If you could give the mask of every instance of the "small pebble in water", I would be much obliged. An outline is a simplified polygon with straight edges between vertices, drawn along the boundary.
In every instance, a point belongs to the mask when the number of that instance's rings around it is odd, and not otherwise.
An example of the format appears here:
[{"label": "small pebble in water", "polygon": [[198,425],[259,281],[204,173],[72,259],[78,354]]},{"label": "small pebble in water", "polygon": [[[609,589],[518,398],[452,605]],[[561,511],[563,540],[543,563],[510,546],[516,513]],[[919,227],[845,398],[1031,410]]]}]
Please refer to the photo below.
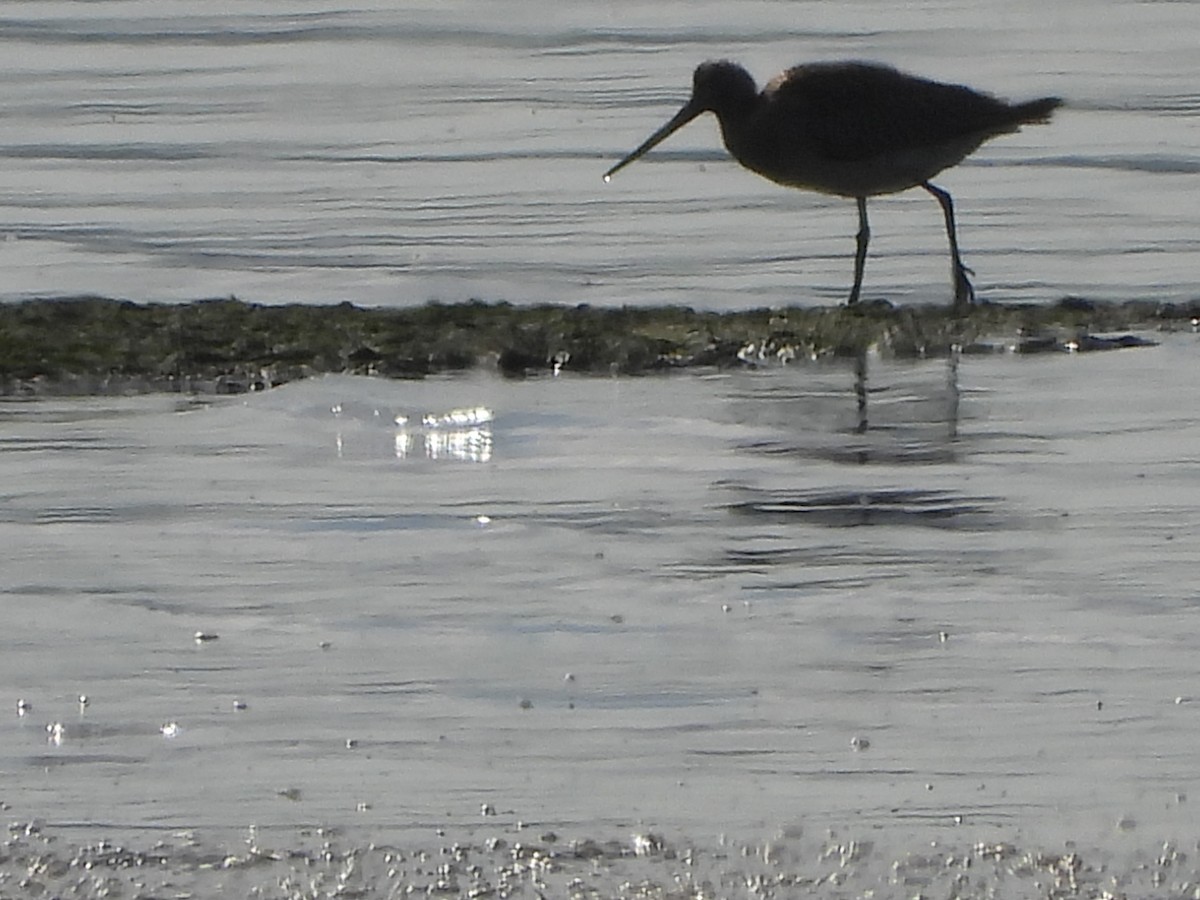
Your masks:
[{"label": "small pebble in water", "polygon": [[194,641],[197,643],[204,643],[217,640],[220,636],[215,633],[200,631],[196,631],[194,635]]}]

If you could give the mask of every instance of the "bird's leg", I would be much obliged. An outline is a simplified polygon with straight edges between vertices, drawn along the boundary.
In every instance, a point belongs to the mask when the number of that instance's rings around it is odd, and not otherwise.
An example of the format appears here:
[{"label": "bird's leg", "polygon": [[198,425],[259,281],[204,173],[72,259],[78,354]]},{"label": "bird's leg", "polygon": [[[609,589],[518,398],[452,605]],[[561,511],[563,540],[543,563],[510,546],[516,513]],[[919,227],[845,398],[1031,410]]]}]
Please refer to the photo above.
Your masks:
[{"label": "bird's leg", "polygon": [[854,280],[848,301],[848,305],[857,304],[860,294],[870,233],[867,215],[866,197],[856,197],[859,221],[859,229],[856,235],[856,248]]},{"label": "bird's leg", "polygon": [[973,274],[962,262],[958,247],[952,199],[950,194],[926,181],[921,185],[937,199],[943,211],[952,259],[952,264],[955,292],[954,306],[957,309],[975,302],[975,292],[968,275]]}]

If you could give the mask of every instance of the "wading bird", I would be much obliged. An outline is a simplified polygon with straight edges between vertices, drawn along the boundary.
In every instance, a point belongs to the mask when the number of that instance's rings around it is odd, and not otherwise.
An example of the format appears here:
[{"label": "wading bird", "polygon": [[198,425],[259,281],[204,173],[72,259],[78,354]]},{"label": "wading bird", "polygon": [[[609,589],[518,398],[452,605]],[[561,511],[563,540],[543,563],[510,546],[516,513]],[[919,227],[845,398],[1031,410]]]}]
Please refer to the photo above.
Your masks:
[{"label": "wading bird", "polygon": [[961,85],[942,83],[906,74],[885,65],[859,62],[818,63],[797,66],[780,74],[759,91],[752,76],[741,66],[728,61],[703,62],[694,72],[691,98],[675,116],[605,174],[605,181],[704,112],[716,114],[726,148],[741,165],[779,184],[856,199],[858,212],[854,279],[848,302],[855,305],[859,298],[870,234],[866,198],[922,187],[937,199],[943,211],[951,254],[956,309],[973,301],[975,292],[959,253],[951,195],[928,181],[939,172],[960,162],[991,137],[1016,131],[1025,124],[1046,122],[1062,101],[1052,96],[1016,105]]}]

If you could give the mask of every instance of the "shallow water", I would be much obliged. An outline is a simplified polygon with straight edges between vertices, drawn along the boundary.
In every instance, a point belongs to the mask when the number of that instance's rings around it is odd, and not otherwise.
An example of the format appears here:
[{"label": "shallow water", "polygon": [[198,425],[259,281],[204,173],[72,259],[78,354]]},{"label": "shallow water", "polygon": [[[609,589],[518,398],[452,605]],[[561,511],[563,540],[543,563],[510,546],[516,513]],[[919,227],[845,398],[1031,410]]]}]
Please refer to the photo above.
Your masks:
[{"label": "shallow water", "polygon": [[[1165,335],[1159,347],[1083,356],[964,358],[956,374],[945,363],[868,361],[866,428],[856,408],[853,366],[835,363],[665,378],[501,380],[478,376],[402,383],[334,376],[235,399],[195,402],[170,396],[5,402],[0,408],[4,637],[0,674],[10,713],[0,720],[0,767],[9,819],[39,824],[12,834],[18,849],[53,834],[68,875],[81,871],[68,850],[103,837],[145,848],[165,839],[166,872],[204,886],[235,876],[210,861],[265,846],[285,860],[237,864],[237,876],[264,887],[329,835],[362,865],[387,870],[373,844],[444,855],[456,841],[508,866],[513,842],[613,840],[631,854],[633,833],[657,833],[745,877],[748,853],[776,875],[794,865],[809,878],[824,851],[861,888],[893,878],[892,862],[942,846],[990,865],[987,847],[1002,842],[1005,872],[1025,853],[1078,847],[1088,861],[1144,879],[1136,861],[1194,840],[1199,694],[1195,664],[1199,409],[1195,335]],[[678,857],[613,855],[604,894],[642,865],[650,880],[671,881]],[[1034,889],[1012,874],[984,879],[1018,897]],[[938,856],[934,884],[961,873]],[[455,409],[476,411],[470,423],[439,420]],[[877,847],[860,861],[846,841]]]},{"label": "shallow water", "polygon": [[[1068,100],[1052,124],[994,141],[941,181],[957,198],[961,243],[984,299],[1049,303],[1062,297],[1196,299],[1200,252],[1193,186],[1200,164],[1192,3],[1130,0],[1107,4],[1101,16],[1089,2],[907,5],[872,2],[609,2],[567,6],[533,2],[400,4],[375,0],[343,8],[302,0],[236,3],[27,0],[8,4],[0,18],[0,173],[2,298],[88,293],[147,300],[236,295],[249,300],[402,305],[473,298],[605,304],[679,303],[724,309],[840,301],[848,290],[856,222],[852,203],[770,185],[727,160],[710,117],[679,134],[652,156],[604,186],[600,174],[669,116],[687,96],[692,68],[704,58],[743,60],[760,80],[802,60],[872,58],[1019,99],[1051,94]],[[906,302],[950,299],[941,212],[920,191],[874,202],[866,295]]]}]

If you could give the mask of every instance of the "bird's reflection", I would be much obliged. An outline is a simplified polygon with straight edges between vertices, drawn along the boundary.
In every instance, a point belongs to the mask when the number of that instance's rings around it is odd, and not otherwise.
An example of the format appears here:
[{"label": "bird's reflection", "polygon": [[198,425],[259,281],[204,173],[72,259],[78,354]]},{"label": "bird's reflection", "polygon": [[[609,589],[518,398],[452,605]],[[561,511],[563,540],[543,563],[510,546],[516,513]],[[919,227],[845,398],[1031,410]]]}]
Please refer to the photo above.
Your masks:
[{"label": "bird's reflection", "polygon": [[[959,433],[960,400],[959,367],[961,352],[958,345],[953,345],[945,360],[945,379],[943,384],[934,383],[920,386],[897,400],[917,415],[898,417],[883,417],[874,429],[894,436],[907,431],[907,439],[898,449],[893,442],[890,453],[879,441],[861,440],[854,452],[854,460],[862,465],[876,460],[893,461],[906,457],[916,461],[929,461],[933,458],[948,459],[954,457]],[[857,348],[854,358],[854,390],[856,417],[853,434],[863,438],[870,436],[872,425],[870,409],[872,394],[869,379],[869,351],[865,346]],[[877,390],[880,395],[903,388],[899,385],[881,385]],[[918,429],[928,434],[923,441],[912,442]],[[894,452],[901,449],[900,458]]]},{"label": "bird's reflection", "polygon": [[[946,359],[946,369],[944,403],[945,414],[944,419],[946,437],[952,440],[958,437],[960,406],[959,368],[962,347],[956,344],[951,347]],[[854,432],[859,435],[865,435],[870,429],[869,402],[869,379],[868,350],[864,345],[856,350],[854,357],[854,384],[853,389],[856,403],[857,419]]]},{"label": "bird's reflection", "polygon": [[751,386],[736,398],[739,422],[766,436],[740,445],[739,451],[796,460],[797,466],[751,481],[732,479],[718,483],[733,498],[727,505],[730,512],[780,523],[843,527],[874,525],[904,525],[957,529],[991,528],[997,523],[995,498],[961,494],[946,484],[940,468],[923,475],[918,468],[956,463],[963,451],[960,429],[959,351],[955,349],[943,359],[905,362],[877,358],[864,346],[839,364],[826,362],[779,370],[754,401]]},{"label": "bird's reflection", "polygon": [[780,371],[765,390],[761,381],[736,394],[735,417],[745,424],[769,427],[776,435],[752,441],[742,448],[750,451],[822,459],[851,464],[924,464],[954,460],[961,451],[959,437],[961,412],[959,375],[960,353],[956,347],[943,360],[899,361],[880,359],[865,345],[855,349],[849,360],[803,364]]}]

